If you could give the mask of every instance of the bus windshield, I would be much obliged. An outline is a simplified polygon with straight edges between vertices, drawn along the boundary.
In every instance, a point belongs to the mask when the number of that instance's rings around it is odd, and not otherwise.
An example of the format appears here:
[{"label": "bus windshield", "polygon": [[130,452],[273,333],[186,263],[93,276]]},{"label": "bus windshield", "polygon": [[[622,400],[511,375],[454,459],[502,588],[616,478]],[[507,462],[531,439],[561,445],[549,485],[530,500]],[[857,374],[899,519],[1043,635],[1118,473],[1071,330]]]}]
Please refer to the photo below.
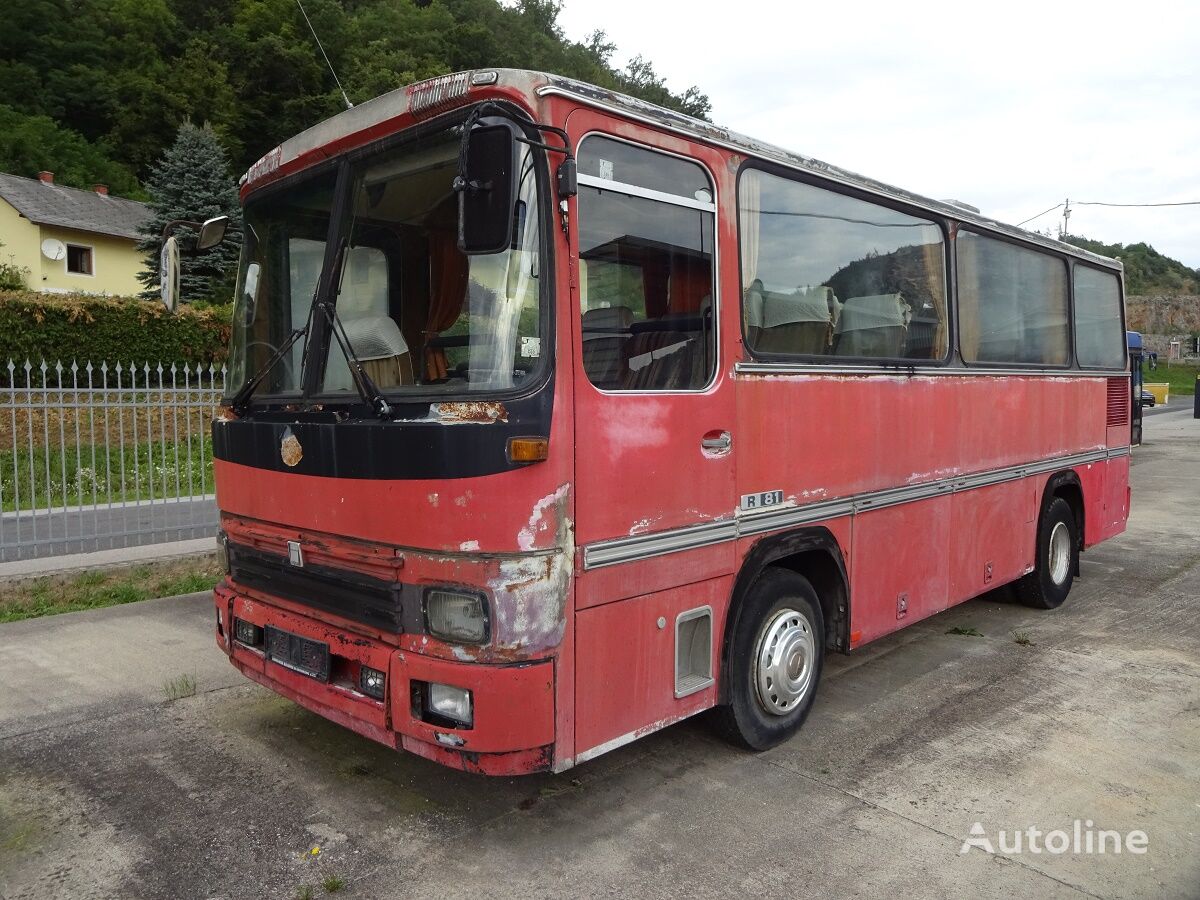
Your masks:
[{"label": "bus windshield", "polygon": [[[351,349],[375,384],[386,394],[495,392],[516,389],[533,376],[542,358],[539,223],[532,150],[523,145],[512,244],[498,254],[467,257],[457,248],[457,197],[451,186],[457,171],[460,130],[450,129],[432,137],[374,154],[353,164],[341,190],[348,191],[346,220],[331,222],[336,178],[332,172],[250,201],[245,208],[245,238],[236,297],[231,363],[231,387],[235,390],[261,370],[295,330],[306,327],[324,264],[333,264],[327,246],[345,247],[337,285],[330,290]],[[313,394],[357,397],[347,358],[335,339],[316,347],[310,341],[325,330],[311,328],[306,339],[294,343],[256,389],[256,396],[299,394],[306,382],[302,367],[316,368]]]}]

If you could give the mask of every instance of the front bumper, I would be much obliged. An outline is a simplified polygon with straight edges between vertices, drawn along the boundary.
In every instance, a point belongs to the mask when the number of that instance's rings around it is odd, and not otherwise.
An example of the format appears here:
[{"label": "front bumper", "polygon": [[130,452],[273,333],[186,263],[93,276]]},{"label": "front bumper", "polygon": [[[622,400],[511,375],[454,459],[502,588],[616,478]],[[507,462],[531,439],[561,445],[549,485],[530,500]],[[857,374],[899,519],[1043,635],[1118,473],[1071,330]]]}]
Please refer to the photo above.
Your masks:
[{"label": "front bumper", "polygon": [[[213,591],[218,614],[216,641],[235,666],[248,677],[316,713],[373,740],[460,769],[495,775],[512,775],[551,770],[553,763],[554,725],[554,667],[551,661],[496,665],[454,661],[403,650],[374,637],[325,623],[316,619],[246,595],[225,581]],[[321,681],[268,659],[262,651],[232,640],[232,624],[234,617],[262,627],[270,626],[329,645],[332,665],[329,681]],[[419,704],[414,703],[414,685],[421,682],[446,684],[472,691],[473,719],[471,727],[449,727],[424,720]],[[377,700],[358,691],[352,674],[362,664],[388,673],[384,700]]]}]

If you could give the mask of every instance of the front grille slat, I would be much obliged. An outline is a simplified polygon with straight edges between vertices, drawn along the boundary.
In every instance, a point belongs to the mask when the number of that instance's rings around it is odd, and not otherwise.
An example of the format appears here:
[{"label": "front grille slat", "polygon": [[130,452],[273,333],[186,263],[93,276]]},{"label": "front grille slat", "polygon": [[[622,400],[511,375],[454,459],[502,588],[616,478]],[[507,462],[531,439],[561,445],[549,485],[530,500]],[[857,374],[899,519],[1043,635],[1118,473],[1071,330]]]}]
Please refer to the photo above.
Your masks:
[{"label": "front grille slat", "polygon": [[382,630],[398,633],[403,631],[403,587],[400,583],[382,581],[358,573],[320,566],[293,567],[286,558],[230,542],[229,547],[231,578],[236,584],[321,610]]}]

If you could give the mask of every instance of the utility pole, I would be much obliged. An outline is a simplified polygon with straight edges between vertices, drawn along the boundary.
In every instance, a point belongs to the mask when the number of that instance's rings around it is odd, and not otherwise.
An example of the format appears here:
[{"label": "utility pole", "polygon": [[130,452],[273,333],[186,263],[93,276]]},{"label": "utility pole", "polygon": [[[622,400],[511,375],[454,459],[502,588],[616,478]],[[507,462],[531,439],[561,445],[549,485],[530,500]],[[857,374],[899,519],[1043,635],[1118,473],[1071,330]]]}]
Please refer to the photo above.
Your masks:
[{"label": "utility pole", "polygon": [[1060,238],[1064,237],[1069,234],[1069,220],[1071,212],[1069,198],[1066,198],[1064,202],[1063,221],[1062,230]]}]

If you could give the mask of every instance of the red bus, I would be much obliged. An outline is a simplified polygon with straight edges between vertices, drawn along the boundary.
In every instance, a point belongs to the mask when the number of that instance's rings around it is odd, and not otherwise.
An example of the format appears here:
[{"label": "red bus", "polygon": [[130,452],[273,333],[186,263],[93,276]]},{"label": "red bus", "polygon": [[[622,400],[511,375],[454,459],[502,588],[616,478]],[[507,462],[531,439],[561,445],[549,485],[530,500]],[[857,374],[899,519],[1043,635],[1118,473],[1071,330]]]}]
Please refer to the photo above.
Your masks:
[{"label": "red bus", "polygon": [[212,431],[226,577],[215,590],[217,644],[247,677],[371,739],[456,767],[494,775],[565,769],[704,710],[735,742],[760,750],[792,736],[811,709],[826,652],[847,651],[1011,581],[1025,603],[1052,609],[1066,599],[1084,549],[1124,530],[1129,502],[1130,395],[1120,263],[985,218],[960,204],[932,201],[598,87],[527,71],[478,70],[416,83],[339,114],[273,149],[243,178],[244,242],[236,302],[229,395]]}]

